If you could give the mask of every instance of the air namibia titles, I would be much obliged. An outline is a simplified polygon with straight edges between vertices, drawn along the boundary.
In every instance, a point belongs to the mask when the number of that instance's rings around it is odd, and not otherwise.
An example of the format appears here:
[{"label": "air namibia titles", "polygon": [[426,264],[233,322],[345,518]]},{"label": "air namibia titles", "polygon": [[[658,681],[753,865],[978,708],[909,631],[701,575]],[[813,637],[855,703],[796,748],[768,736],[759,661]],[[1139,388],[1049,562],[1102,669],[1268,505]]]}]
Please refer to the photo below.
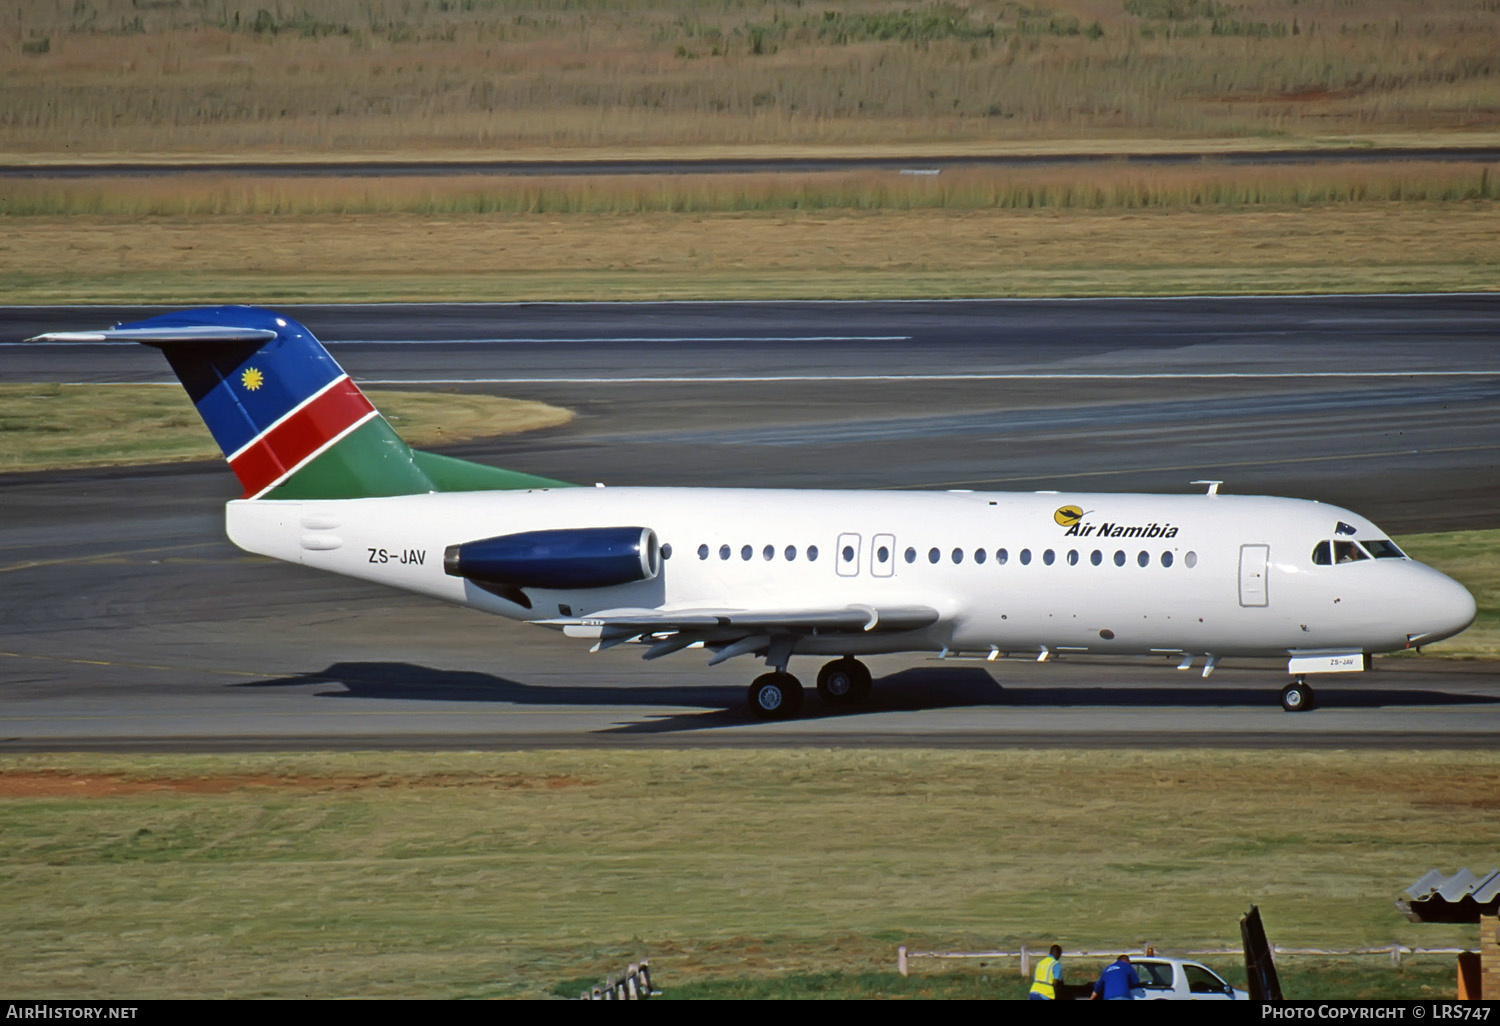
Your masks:
[{"label": "air namibia titles", "polygon": [[1109,522],[1096,525],[1079,522],[1069,526],[1064,536],[1075,537],[1118,538],[1175,538],[1179,529],[1174,525],[1152,522],[1146,525],[1127,525]]}]

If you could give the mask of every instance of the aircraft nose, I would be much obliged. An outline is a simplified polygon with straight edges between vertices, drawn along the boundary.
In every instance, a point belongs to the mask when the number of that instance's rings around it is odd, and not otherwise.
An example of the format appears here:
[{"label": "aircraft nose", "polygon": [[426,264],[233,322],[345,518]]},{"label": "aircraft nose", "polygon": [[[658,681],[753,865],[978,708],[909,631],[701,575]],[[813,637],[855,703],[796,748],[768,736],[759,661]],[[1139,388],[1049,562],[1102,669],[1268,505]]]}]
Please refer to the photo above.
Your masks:
[{"label": "aircraft nose", "polygon": [[1412,597],[1417,620],[1416,629],[1409,632],[1410,644],[1414,646],[1428,644],[1456,635],[1466,629],[1475,619],[1477,608],[1475,600],[1469,591],[1460,583],[1435,570],[1429,570]]}]

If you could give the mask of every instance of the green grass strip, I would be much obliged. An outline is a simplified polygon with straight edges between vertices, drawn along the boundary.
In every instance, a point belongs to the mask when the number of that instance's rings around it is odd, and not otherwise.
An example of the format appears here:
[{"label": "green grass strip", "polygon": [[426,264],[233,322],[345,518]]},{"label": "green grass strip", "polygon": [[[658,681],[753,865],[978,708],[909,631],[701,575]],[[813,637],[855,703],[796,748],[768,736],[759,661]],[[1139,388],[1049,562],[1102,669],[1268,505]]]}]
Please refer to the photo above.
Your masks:
[{"label": "green grass strip", "polygon": [[[49,383],[0,385],[0,472],[212,459],[222,458],[186,393],[177,385],[76,385]],[[470,393],[422,393],[373,390],[368,395],[407,442],[420,446],[557,426],[571,420],[572,412],[546,404]]]},{"label": "green grass strip", "polygon": [[[1021,943],[1103,951],[1153,945],[1161,952],[1237,946],[1237,917],[1258,903],[1273,942],[1287,947],[1474,946],[1475,927],[1407,923],[1391,904],[1426,869],[1490,868],[1500,756],[1490,752],[980,751],[924,750],[620,751],[0,757],[0,976],[14,993],[60,998],[545,996],[650,957],[658,986],[682,996],[947,996],[953,976],[991,976],[963,984],[1016,995],[1015,968],[915,966],[925,985],[892,979],[897,943],[919,950],[1016,950]],[[1326,985],[1289,974],[1288,996],[1410,997],[1441,985],[1445,972],[1392,971],[1387,960],[1346,958]],[[1235,958],[1206,959],[1229,971]]]}]

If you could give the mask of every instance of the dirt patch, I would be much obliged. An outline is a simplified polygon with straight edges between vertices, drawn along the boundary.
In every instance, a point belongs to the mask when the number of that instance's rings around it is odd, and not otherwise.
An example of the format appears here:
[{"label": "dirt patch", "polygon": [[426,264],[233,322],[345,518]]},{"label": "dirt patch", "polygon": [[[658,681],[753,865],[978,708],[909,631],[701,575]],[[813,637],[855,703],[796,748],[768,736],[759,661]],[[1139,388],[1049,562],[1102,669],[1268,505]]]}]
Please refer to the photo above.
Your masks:
[{"label": "dirt patch", "polygon": [[101,798],[166,793],[212,795],[250,789],[315,792],[446,787],[497,787],[507,789],[541,789],[554,790],[589,785],[593,782],[570,776],[537,776],[513,774],[491,776],[437,775],[411,778],[383,776],[333,777],[263,774],[231,774],[200,777],[142,778],[118,774],[77,774],[59,771],[0,772],[0,799]]}]

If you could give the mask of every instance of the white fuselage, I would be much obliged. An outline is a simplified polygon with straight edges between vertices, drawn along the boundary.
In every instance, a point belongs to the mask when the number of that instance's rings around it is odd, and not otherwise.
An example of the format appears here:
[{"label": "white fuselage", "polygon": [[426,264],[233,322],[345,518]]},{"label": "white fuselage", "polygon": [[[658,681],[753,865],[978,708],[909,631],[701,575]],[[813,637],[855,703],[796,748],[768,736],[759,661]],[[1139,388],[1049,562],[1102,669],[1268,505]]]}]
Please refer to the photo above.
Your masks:
[{"label": "white fuselage", "polygon": [[[1458,633],[1474,618],[1474,600],[1460,585],[1429,567],[1399,556],[1320,565],[1313,560],[1318,543],[1343,538],[1361,541],[1386,537],[1371,522],[1345,509],[1303,500],[1242,496],[1057,493],[916,493],[873,491],[627,488],[456,493],[322,501],[237,501],[227,504],[228,536],[247,550],[521,619],[577,618],[612,610],[791,609],[925,606],[939,611],[936,623],[916,631],[799,637],[796,654],[852,655],[893,651],[1163,653],[1264,656],[1317,652],[1372,653],[1399,649]],[[448,545],[524,531],[628,526],[654,529],[665,555],[656,578],[613,587],[563,591],[528,589],[529,609],[444,572],[443,553]]]}]

